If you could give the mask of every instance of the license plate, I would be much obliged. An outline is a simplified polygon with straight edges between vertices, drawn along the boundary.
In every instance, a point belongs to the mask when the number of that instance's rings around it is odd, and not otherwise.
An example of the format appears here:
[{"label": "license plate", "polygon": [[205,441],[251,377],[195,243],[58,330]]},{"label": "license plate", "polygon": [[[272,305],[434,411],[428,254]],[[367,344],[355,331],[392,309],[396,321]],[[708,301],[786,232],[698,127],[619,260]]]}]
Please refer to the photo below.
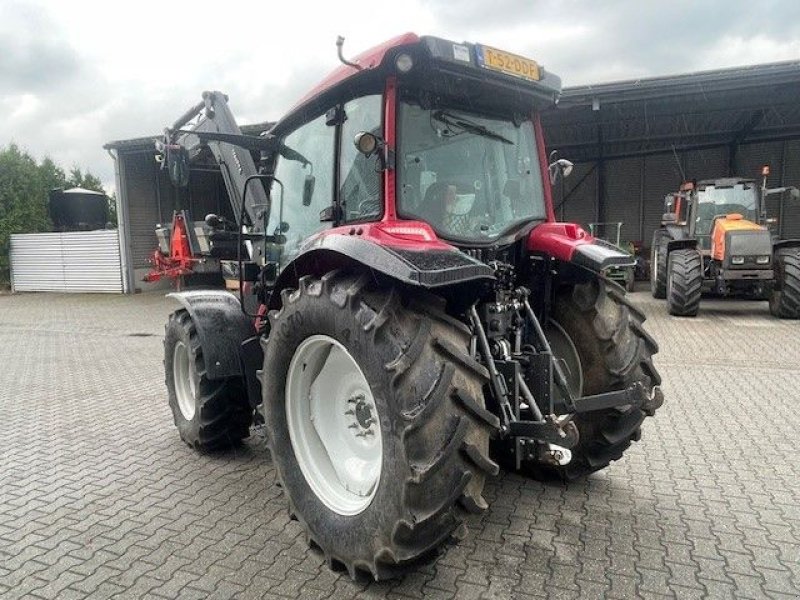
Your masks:
[{"label": "license plate", "polygon": [[500,72],[531,81],[539,81],[541,78],[540,67],[535,61],[487,46],[477,45],[477,54],[478,64],[484,68]]}]

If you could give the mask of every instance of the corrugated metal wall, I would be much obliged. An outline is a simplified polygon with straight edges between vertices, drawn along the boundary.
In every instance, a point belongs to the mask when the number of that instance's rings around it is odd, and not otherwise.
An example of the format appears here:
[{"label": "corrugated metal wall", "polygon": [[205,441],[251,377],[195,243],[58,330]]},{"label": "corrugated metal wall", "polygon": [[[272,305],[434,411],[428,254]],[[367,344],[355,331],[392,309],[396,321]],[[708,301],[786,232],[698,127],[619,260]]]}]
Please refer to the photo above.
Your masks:
[{"label": "corrugated metal wall", "polygon": [[557,208],[556,213],[557,218],[569,222],[576,222],[585,226],[596,220],[596,208],[597,172],[593,163],[580,163],[575,165],[572,174],[564,180],[556,185],[553,191],[554,204]]},{"label": "corrugated metal wall", "polygon": [[641,228],[643,233],[642,241],[649,248],[653,233],[660,225],[664,207],[664,198],[667,193],[678,189],[682,180],[681,169],[674,156],[670,154],[645,156],[644,165],[644,201],[643,220]]},{"label": "corrugated metal wall", "polygon": [[[695,179],[699,180],[716,176],[711,174],[724,174],[728,173],[729,153],[728,147],[720,147],[695,151],[690,151],[679,155],[681,159],[681,163],[687,179]],[[674,155],[669,158],[674,162]]]},{"label": "corrugated metal wall", "polygon": [[[604,163],[605,201],[605,215],[597,215],[597,183],[596,170],[584,179],[585,175],[595,167],[595,163],[579,163],[564,184],[565,202],[556,213],[557,218],[586,225],[592,221],[623,222],[622,240],[640,240],[649,245],[654,230],[659,227],[663,209],[664,196],[677,189],[683,180],[681,168],[688,179],[702,179],[726,176],[728,172],[729,148],[724,146],[715,148],[679,153],[677,158],[672,154],[660,154],[643,157],[609,160]],[[736,175],[759,179],[762,165],[769,164],[771,168],[769,186],[793,185],[800,187],[800,140],[741,145],[736,154]],[[800,202],[785,193],[782,197],[770,196],[768,204],[769,215],[780,219],[781,236],[800,238]],[[554,202],[558,207],[561,191],[558,183],[554,189]]]},{"label": "corrugated metal wall", "polygon": [[[119,158],[125,161],[124,168],[127,199],[129,208],[128,216],[129,220],[131,259],[134,268],[141,268],[149,266],[148,258],[156,247],[155,225],[162,222],[162,217],[159,213],[159,202],[161,190],[157,189],[158,179],[152,154],[135,154],[123,155]],[[166,203],[171,206],[171,199]]]},{"label": "corrugated metal wall", "polygon": [[[800,188],[800,140],[792,140],[785,143],[785,158],[783,166],[783,185],[788,185],[795,186]],[[782,236],[786,238],[800,238],[800,200],[791,198],[785,195],[783,201],[783,205],[782,218],[780,224]]]},{"label": "corrugated metal wall", "polygon": [[90,292],[123,293],[118,234],[117,230],[102,230],[98,231],[25,234],[11,235],[11,273],[13,290],[17,292],[34,291],[65,292]]},{"label": "corrugated metal wall", "polygon": [[621,235],[621,241],[639,240],[640,218],[640,203],[642,199],[641,178],[643,158],[629,158],[609,161],[604,164],[605,198],[605,211],[604,222],[622,222]]}]

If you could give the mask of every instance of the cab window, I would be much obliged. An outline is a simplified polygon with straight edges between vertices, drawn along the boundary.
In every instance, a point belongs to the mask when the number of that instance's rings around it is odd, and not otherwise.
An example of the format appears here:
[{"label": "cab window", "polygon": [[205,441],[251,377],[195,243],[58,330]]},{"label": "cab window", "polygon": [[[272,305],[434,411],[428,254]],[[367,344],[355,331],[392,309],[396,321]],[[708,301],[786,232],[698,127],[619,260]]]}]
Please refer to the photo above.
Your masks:
[{"label": "cab window", "polygon": [[381,190],[381,179],[379,159],[377,153],[367,158],[355,148],[354,139],[359,132],[369,132],[381,137],[382,131],[382,95],[371,95],[355,99],[344,105],[344,121],[341,126],[340,145],[339,198],[342,220],[348,222],[366,220],[377,220],[383,213],[383,202]]},{"label": "cab window", "polygon": [[[285,235],[285,244],[273,244],[269,259],[276,262],[282,267],[299,253],[301,245],[309,236],[330,226],[330,224],[320,222],[320,212],[332,205],[333,179],[334,136],[335,128],[327,125],[324,114],[287,135],[283,140],[283,145],[295,153],[285,153],[293,158],[279,157],[275,170],[275,176],[283,185],[283,198],[281,202],[281,185],[272,184],[272,202],[267,233]],[[306,160],[296,160],[298,154]]]}]

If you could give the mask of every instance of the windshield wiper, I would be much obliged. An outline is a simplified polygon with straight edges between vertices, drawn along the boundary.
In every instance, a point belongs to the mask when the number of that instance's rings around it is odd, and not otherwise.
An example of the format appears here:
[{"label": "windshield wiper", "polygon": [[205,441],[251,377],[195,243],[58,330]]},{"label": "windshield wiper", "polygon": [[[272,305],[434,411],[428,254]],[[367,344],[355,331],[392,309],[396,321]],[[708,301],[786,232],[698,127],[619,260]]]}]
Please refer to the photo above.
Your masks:
[{"label": "windshield wiper", "polygon": [[507,144],[513,144],[513,142],[505,137],[491,130],[484,126],[454,115],[443,110],[439,110],[432,114],[433,118],[441,122],[450,127],[456,127],[468,132],[495,140]]}]

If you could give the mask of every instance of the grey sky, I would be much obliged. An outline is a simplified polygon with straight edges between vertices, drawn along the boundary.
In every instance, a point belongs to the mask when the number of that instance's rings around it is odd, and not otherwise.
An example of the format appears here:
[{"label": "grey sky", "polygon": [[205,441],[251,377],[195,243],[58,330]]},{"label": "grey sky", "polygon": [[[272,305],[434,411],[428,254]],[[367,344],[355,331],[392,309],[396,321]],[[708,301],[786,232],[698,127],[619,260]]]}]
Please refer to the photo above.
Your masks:
[{"label": "grey sky", "polygon": [[66,168],[77,166],[99,175],[109,190],[113,188],[113,164],[101,146],[108,141],[158,133],[198,99],[203,89],[225,90],[240,124],[276,119],[337,63],[334,42],[338,34],[346,36],[345,54],[354,54],[399,33],[409,31],[489,44],[534,58],[572,85],[800,58],[800,3],[790,0],[753,3],[741,0],[694,2],[683,0],[656,2],[615,0],[597,1],[454,0],[394,2],[343,0],[319,2],[192,2],[140,0],[134,3],[42,0],[0,0],[0,147],[13,141],[39,158],[47,155]]}]

